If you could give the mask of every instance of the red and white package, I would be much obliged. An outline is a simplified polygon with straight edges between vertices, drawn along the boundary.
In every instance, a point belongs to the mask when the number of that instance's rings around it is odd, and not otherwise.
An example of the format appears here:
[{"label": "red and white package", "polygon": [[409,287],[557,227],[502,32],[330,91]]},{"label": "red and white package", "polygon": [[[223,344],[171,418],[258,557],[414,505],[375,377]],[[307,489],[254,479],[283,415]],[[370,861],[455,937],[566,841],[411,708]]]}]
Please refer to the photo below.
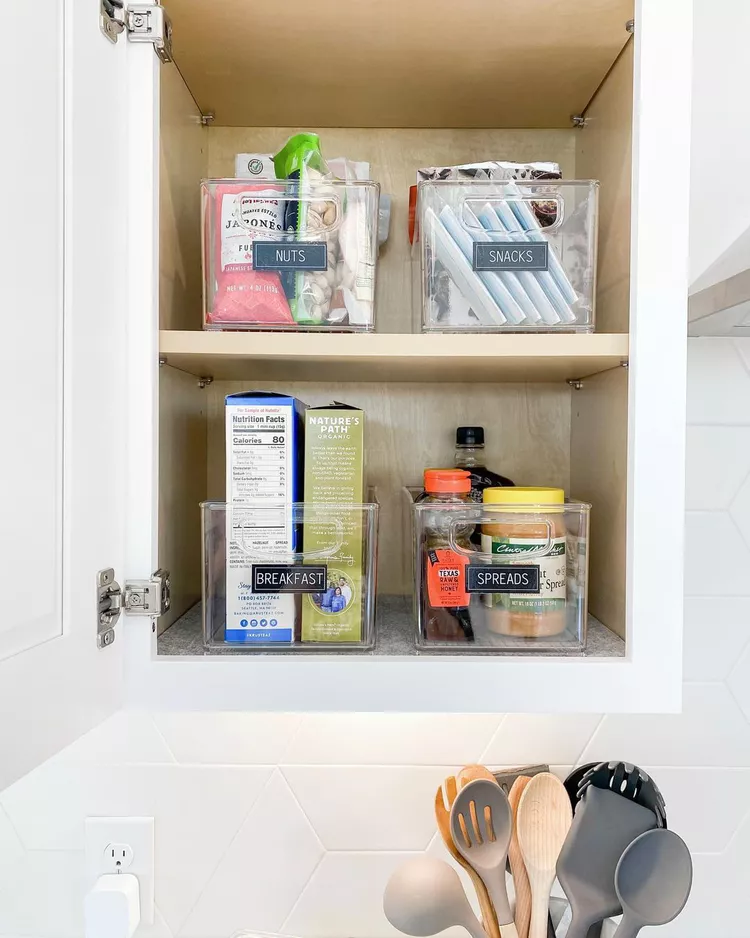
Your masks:
[{"label": "red and white package", "polygon": [[255,185],[243,182],[212,185],[208,194],[209,204],[205,224],[214,230],[206,230],[206,244],[213,244],[213,291],[209,290],[206,314],[206,322],[220,324],[262,324],[293,325],[294,321],[278,274],[274,272],[254,271],[252,263],[252,244],[259,236],[268,239],[283,231],[284,187],[266,183]]}]

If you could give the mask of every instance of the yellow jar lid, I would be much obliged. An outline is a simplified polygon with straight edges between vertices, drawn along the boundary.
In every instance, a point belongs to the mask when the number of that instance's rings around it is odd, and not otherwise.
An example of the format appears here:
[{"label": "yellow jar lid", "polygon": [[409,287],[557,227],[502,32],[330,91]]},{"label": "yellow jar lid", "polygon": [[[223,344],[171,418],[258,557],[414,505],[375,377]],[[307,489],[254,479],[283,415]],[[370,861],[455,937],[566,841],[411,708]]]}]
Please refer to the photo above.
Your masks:
[{"label": "yellow jar lid", "polygon": [[509,486],[505,487],[490,487],[483,490],[483,502],[491,504],[520,505],[553,505],[564,504],[565,497],[563,489],[547,487],[526,487]]}]

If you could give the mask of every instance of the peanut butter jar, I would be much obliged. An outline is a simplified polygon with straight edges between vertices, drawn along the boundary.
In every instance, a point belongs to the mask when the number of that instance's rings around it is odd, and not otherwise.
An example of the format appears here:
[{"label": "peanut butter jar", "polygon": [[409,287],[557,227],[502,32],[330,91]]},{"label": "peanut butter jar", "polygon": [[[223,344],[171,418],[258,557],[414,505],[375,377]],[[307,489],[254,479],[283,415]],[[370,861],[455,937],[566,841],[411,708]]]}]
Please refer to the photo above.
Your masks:
[{"label": "peanut butter jar", "polygon": [[[498,634],[523,638],[538,638],[554,636],[565,631],[567,598],[567,534],[565,522],[565,497],[562,489],[539,487],[491,487],[483,491],[483,502],[487,509],[481,528],[481,551],[496,563],[512,563],[538,569],[538,575],[531,569],[532,591],[483,594],[482,601],[487,611],[487,627]],[[489,515],[498,517],[496,522],[488,523]]]}]

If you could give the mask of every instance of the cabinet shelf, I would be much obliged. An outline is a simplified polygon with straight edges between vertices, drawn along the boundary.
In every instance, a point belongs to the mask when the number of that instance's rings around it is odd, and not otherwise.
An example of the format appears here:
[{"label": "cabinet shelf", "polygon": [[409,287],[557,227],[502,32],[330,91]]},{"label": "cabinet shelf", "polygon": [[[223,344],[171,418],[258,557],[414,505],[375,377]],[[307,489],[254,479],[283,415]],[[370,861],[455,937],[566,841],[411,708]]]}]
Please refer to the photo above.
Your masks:
[{"label": "cabinet shelf", "polygon": [[[414,642],[414,628],[410,598],[398,596],[385,596],[378,599],[377,622],[377,640],[375,648],[367,651],[329,649],[332,657],[419,657],[444,656],[451,651],[444,648],[431,650],[423,649],[418,652]],[[205,651],[203,645],[201,607],[199,602],[159,636],[157,646],[159,655],[172,656],[230,655],[252,657],[245,648],[230,645]],[[625,641],[592,616],[588,618],[588,645],[584,655],[589,658],[624,658],[626,651]],[[469,657],[510,659],[529,656],[509,655],[498,656],[490,651],[477,649],[470,652]],[[465,645],[453,652],[464,658],[468,656]],[[318,648],[306,651],[308,655],[319,655],[327,653]],[[266,654],[290,654],[286,651],[275,652],[265,649]],[[305,649],[299,649],[294,654],[306,654]],[[548,659],[556,656],[550,653]]]},{"label": "cabinet shelf", "polygon": [[321,380],[321,375],[333,382],[395,381],[400,382],[555,382],[585,377],[618,367],[628,358],[629,338],[627,334],[514,334],[510,335],[430,334],[343,334],[173,331],[165,330],[160,332],[160,358],[171,366],[194,375],[219,380]]}]

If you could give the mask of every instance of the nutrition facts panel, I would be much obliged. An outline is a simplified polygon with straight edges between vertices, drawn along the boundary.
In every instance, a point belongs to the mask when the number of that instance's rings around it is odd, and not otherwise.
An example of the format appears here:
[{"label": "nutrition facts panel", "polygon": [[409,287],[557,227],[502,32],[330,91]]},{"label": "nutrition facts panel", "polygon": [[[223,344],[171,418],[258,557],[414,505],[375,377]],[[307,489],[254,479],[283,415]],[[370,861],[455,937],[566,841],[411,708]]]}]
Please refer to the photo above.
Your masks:
[{"label": "nutrition facts panel", "polygon": [[288,502],[292,500],[293,464],[291,421],[293,417],[291,408],[281,407],[254,408],[251,414],[243,413],[244,407],[235,407],[232,417],[231,501],[235,504],[246,502]]}]

